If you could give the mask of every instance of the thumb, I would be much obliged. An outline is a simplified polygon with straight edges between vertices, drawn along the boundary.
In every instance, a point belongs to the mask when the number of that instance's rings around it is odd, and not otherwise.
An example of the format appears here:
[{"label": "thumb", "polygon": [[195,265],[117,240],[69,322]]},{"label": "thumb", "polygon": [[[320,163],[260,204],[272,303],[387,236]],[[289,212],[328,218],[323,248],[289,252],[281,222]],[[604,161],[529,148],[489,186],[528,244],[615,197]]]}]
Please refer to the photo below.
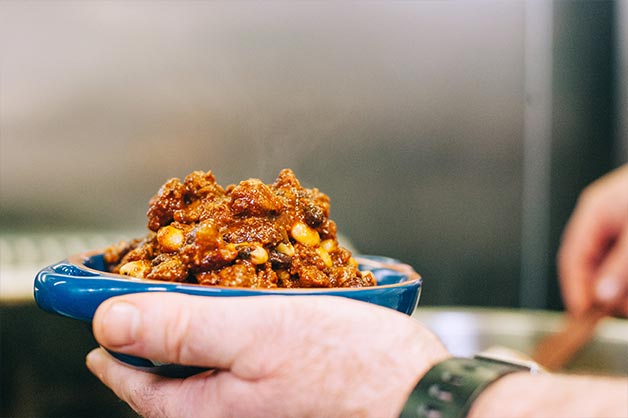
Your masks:
[{"label": "thumb", "polygon": [[600,265],[596,278],[594,289],[595,298],[598,305],[606,309],[611,312],[616,312],[624,316],[628,316],[628,226],[622,232],[615,243],[608,252],[606,257]]},{"label": "thumb", "polygon": [[[242,365],[248,354],[256,353],[256,337],[262,332],[268,334],[277,320],[277,313],[282,301],[271,303],[261,298],[216,298],[156,292],[152,293],[132,294],[108,299],[99,306],[93,320],[94,335],[100,344],[114,351],[166,363],[215,368],[243,372],[236,367],[236,363]],[[260,376],[247,376],[252,371],[248,370],[242,378],[256,378]]]}]

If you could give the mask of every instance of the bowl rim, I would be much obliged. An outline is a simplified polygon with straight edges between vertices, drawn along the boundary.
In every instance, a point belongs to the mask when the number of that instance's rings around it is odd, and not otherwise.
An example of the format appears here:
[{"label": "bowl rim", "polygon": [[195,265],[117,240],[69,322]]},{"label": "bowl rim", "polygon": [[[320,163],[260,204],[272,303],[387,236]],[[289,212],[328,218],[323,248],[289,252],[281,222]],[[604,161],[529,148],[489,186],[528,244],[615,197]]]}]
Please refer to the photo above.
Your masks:
[{"label": "bowl rim", "polygon": [[[330,293],[361,292],[417,285],[422,286],[423,279],[421,275],[415,271],[413,267],[398,260],[389,257],[360,254],[352,256],[361,266],[365,266],[370,270],[378,268],[390,270],[404,275],[407,279],[397,283],[364,287],[354,287],[342,288],[338,287],[322,288],[258,288],[227,286],[207,286],[196,283],[174,282],[149,279],[141,279],[100,270],[87,266],[86,261],[95,256],[102,255],[105,249],[92,249],[68,256],[67,263],[81,270],[91,273],[91,276],[82,276],[68,275],[75,278],[92,279],[96,278],[130,283],[140,283],[148,285],[187,287],[194,289],[213,289],[221,291],[231,291],[272,294],[317,293]],[[386,260],[386,262],[377,260],[369,257],[374,257],[380,260]]]}]

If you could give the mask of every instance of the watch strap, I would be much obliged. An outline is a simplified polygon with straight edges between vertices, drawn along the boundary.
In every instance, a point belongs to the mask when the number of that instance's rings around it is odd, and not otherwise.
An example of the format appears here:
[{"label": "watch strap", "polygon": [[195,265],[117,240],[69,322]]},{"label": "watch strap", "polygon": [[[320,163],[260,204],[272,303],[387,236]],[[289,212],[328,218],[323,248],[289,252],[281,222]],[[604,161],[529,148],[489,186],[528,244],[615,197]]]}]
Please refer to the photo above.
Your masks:
[{"label": "watch strap", "polygon": [[487,386],[501,377],[513,372],[524,371],[530,371],[529,367],[522,365],[486,358],[468,358],[452,357],[441,362],[432,367],[419,382],[410,396],[399,418],[465,418],[473,402]]}]

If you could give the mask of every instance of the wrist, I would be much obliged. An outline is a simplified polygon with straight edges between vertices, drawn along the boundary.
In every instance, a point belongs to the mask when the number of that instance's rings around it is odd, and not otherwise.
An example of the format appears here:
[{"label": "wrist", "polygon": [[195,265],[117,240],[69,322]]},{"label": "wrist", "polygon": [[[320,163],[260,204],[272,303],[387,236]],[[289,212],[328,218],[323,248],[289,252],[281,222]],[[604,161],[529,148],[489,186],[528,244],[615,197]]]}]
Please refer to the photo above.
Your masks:
[{"label": "wrist", "polygon": [[[530,384],[531,375],[528,373],[520,372],[504,376],[491,384],[480,394],[471,407],[466,418],[506,418],[505,414],[507,413],[514,417],[521,416],[527,416],[526,410],[521,409],[527,407],[530,403],[529,393],[526,390]],[[517,399],[524,399],[520,404]]]},{"label": "wrist", "polygon": [[564,416],[579,417],[625,417],[628,410],[628,380],[624,377],[579,376],[573,375],[547,374],[534,375],[523,373],[513,373],[493,383],[479,396],[469,412],[467,418],[513,418],[541,416],[552,417]]},{"label": "wrist", "polygon": [[479,396],[491,385],[505,376],[524,371],[528,374],[539,372],[538,365],[528,360],[504,355],[503,349],[499,352],[485,353],[472,358],[450,357],[432,367],[419,381],[407,400],[400,417],[405,418],[465,418]]}]

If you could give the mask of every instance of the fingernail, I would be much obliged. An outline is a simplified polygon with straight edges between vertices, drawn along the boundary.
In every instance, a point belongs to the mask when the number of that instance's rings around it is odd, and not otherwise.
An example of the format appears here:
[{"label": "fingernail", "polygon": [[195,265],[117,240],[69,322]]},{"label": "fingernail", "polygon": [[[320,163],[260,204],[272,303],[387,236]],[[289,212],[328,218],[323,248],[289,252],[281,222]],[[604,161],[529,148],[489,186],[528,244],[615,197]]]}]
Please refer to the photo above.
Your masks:
[{"label": "fingernail", "polygon": [[133,344],[137,339],[141,320],[139,311],[136,306],[126,302],[116,302],[110,306],[104,314],[101,324],[104,340],[100,342],[109,347],[119,347]]},{"label": "fingernail", "polygon": [[611,302],[616,300],[619,296],[620,288],[619,281],[615,277],[611,276],[604,276],[596,283],[595,290],[596,297],[598,301],[603,302]]},{"label": "fingernail", "polygon": [[104,358],[104,351],[100,348],[96,348],[91,351],[86,357],[86,365],[89,370],[101,380],[102,380],[103,376],[100,371]]},{"label": "fingernail", "polygon": [[97,348],[91,351],[87,354],[86,359],[85,359],[87,367],[91,370],[99,363],[101,356],[100,350],[101,349]]}]

